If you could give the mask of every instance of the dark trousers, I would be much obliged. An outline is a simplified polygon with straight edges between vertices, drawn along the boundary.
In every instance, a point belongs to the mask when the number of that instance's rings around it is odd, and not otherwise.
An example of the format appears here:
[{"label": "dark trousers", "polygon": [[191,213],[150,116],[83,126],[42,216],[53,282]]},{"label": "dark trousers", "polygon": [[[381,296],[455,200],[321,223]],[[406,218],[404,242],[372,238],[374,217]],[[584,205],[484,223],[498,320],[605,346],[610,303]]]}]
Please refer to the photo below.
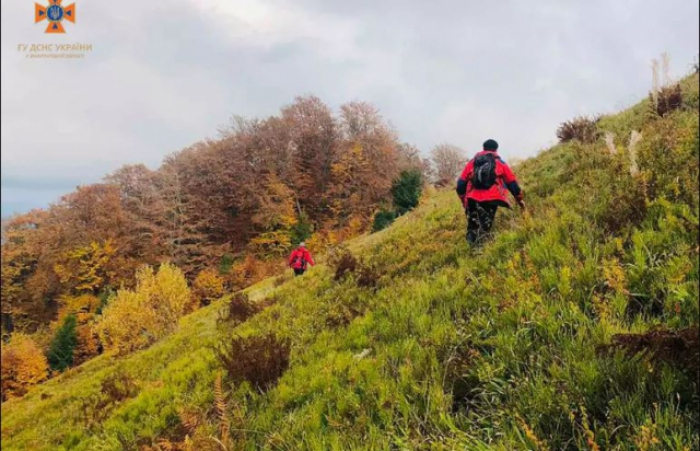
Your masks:
[{"label": "dark trousers", "polygon": [[468,198],[466,211],[467,217],[467,241],[471,244],[480,242],[487,237],[490,233],[499,204],[494,202],[478,202]]},{"label": "dark trousers", "polygon": [[295,277],[298,276],[300,276],[304,274],[305,270],[304,268],[296,268],[292,269],[294,270]]}]

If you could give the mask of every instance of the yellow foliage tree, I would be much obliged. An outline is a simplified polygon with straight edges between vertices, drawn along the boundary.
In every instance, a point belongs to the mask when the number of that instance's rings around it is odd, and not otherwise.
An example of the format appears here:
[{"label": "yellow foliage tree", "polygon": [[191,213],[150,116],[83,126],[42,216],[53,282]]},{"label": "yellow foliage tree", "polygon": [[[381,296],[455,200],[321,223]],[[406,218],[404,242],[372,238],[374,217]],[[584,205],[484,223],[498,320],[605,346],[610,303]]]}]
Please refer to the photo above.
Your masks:
[{"label": "yellow foliage tree", "polygon": [[0,362],[2,395],[3,401],[11,397],[23,396],[31,387],[47,379],[49,366],[44,354],[31,337],[16,332],[12,337],[10,343],[2,345]]},{"label": "yellow foliage tree", "polygon": [[106,268],[111,258],[115,255],[117,250],[111,240],[106,240],[101,244],[93,241],[90,245],[81,247],[67,253],[64,260],[65,263],[55,265],[54,269],[62,283],[74,285],[77,292],[92,292],[96,289],[104,285],[106,279],[112,275]]},{"label": "yellow foliage tree", "polygon": [[264,192],[258,196],[259,209],[252,219],[253,223],[264,231],[251,241],[251,246],[255,252],[281,255],[291,247],[291,231],[298,221],[295,212],[294,192],[281,181],[277,177],[272,175],[267,178]]},{"label": "yellow foliage tree", "polygon": [[137,284],[135,290],[119,290],[104,309],[102,319],[95,327],[106,350],[123,353],[148,346],[174,329],[180,317],[184,314],[191,295],[184,275],[180,269],[169,263],[161,265],[156,275],[151,267],[144,267],[137,272]]},{"label": "yellow foliage tree", "polygon": [[95,313],[101,301],[96,296],[89,294],[83,294],[76,296],[70,296],[64,295],[59,298],[61,309],[60,308],[57,323],[61,323],[64,317],[70,314],[76,314],[79,320],[82,318],[87,319]]},{"label": "yellow foliage tree", "polygon": [[223,278],[219,276],[215,270],[209,269],[205,269],[198,274],[193,283],[192,296],[192,301],[188,307],[188,311],[196,310],[201,305],[206,305],[219,298],[224,294],[224,282]]}]

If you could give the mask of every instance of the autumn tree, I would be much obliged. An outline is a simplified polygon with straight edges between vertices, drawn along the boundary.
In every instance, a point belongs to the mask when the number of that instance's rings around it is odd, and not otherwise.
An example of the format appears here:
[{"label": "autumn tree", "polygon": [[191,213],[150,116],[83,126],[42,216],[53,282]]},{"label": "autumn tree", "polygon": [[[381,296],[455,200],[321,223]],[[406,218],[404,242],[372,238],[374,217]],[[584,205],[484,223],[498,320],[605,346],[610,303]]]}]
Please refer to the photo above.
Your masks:
[{"label": "autumn tree", "polygon": [[292,230],[297,223],[297,217],[295,212],[294,197],[291,189],[279,180],[276,176],[270,174],[262,191],[256,196],[259,203],[256,213],[252,218],[253,223],[259,227],[261,233],[250,242],[253,246],[267,253],[280,255],[287,252],[291,246]]},{"label": "autumn tree", "polygon": [[142,164],[136,165],[127,165],[121,168],[105,177],[105,183],[116,186],[119,191],[121,202],[121,207],[124,211],[131,226],[131,232],[122,238],[121,245],[127,247],[134,258],[143,263],[155,263],[160,255],[159,249],[164,245],[163,214],[163,200],[158,183],[159,174]]},{"label": "autumn tree", "polygon": [[313,217],[318,217],[320,223],[330,212],[329,199],[327,195],[328,189],[333,182],[332,167],[338,156],[338,139],[339,127],[330,109],[315,96],[297,97],[294,103],[282,109],[281,118],[286,129],[289,141],[282,149],[288,149],[291,153],[288,158],[278,160],[283,164],[278,173],[282,180],[287,180],[294,191],[297,210],[300,216],[302,209],[312,212]]},{"label": "autumn tree", "polygon": [[436,184],[442,186],[449,185],[453,183],[459,175],[466,162],[463,150],[451,144],[443,143],[434,147],[431,152],[431,159],[434,166],[434,179]]},{"label": "autumn tree", "polygon": [[415,146],[408,143],[402,143],[397,146],[398,155],[397,160],[398,172],[416,170],[421,174],[423,180],[427,181],[432,178],[432,168],[430,159],[422,157],[419,149]]},{"label": "autumn tree", "polygon": [[181,270],[172,264],[167,263],[160,266],[157,273],[148,265],[137,272],[137,283],[134,290],[120,289],[103,311],[101,320],[97,325],[97,330],[103,343],[107,350],[123,353],[148,346],[174,329],[179,319],[184,313],[191,296],[189,287]]},{"label": "autumn tree", "polygon": [[341,120],[340,125],[344,141],[341,146],[341,153],[337,161],[333,166],[334,186],[329,190],[333,198],[333,210],[336,216],[338,225],[347,225],[352,217],[368,223],[374,209],[381,201],[388,198],[391,182],[398,172],[398,142],[395,132],[383,119],[376,108],[364,102],[352,102],[341,106]]},{"label": "autumn tree", "polygon": [[46,262],[43,258],[52,243],[50,234],[46,234],[43,227],[49,215],[47,211],[33,210],[25,214],[11,218],[7,224],[5,241],[2,245],[1,272],[2,300],[1,304],[4,323],[11,329],[17,329],[32,332],[40,325],[49,322],[56,311],[57,304],[52,301],[52,294],[58,293],[58,280],[52,273],[51,262]]},{"label": "autumn tree", "polygon": [[2,401],[12,397],[22,396],[33,386],[45,380],[48,376],[48,362],[42,351],[31,337],[20,333],[15,333],[8,344],[2,343],[0,362],[1,375],[0,380],[2,391]]}]

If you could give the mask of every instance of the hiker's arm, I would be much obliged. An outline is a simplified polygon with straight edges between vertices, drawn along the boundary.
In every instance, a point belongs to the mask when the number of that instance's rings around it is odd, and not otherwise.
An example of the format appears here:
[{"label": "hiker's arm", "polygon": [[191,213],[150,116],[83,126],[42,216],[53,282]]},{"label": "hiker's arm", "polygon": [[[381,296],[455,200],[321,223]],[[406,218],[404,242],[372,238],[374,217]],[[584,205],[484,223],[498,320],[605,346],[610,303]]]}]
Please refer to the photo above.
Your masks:
[{"label": "hiker's arm", "polygon": [[315,263],[310,253],[308,253],[308,262],[311,266],[315,266]]},{"label": "hiker's arm", "polygon": [[290,255],[289,259],[288,260],[288,266],[292,267],[291,266],[294,258],[294,253],[293,251]]},{"label": "hiker's arm", "polygon": [[465,167],[457,182],[456,192],[459,198],[463,200],[467,190],[468,183],[469,177],[468,177],[470,169],[470,164],[468,163]]},{"label": "hiker's arm", "polygon": [[522,207],[523,204],[523,193],[518,183],[515,175],[508,165],[502,162],[504,172],[503,177],[506,187]]}]

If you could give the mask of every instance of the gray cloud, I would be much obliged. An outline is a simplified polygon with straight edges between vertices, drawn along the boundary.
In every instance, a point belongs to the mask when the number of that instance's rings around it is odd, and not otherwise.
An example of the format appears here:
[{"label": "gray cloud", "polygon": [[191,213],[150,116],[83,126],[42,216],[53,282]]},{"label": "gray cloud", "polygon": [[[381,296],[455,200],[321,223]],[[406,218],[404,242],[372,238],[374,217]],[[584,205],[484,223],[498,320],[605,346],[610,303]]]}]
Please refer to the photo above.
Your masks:
[{"label": "gray cloud", "polygon": [[[269,116],[298,95],[314,93],[334,108],[348,100],[367,100],[377,105],[405,139],[426,151],[439,142],[448,140],[473,152],[487,136],[499,139],[505,156],[528,156],[553,142],[557,123],[575,115],[615,111],[641,98],[650,86],[649,60],[664,51],[670,52],[674,77],[685,74],[698,51],[698,3],[685,0],[647,0],[589,1],[558,0],[489,2],[365,0],[351,2],[311,0],[169,0],[106,2],[77,2],[78,23],[66,25],[66,36],[44,35],[41,25],[34,25],[32,2],[2,2],[2,214],[43,205],[76,185],[93,182],[123,164],[141,162],[156,168],[163,156],[214,134],[232,115]],[[27,60],[15,50],[18,43],[93,43],[94,51],[81,61]]]}]

